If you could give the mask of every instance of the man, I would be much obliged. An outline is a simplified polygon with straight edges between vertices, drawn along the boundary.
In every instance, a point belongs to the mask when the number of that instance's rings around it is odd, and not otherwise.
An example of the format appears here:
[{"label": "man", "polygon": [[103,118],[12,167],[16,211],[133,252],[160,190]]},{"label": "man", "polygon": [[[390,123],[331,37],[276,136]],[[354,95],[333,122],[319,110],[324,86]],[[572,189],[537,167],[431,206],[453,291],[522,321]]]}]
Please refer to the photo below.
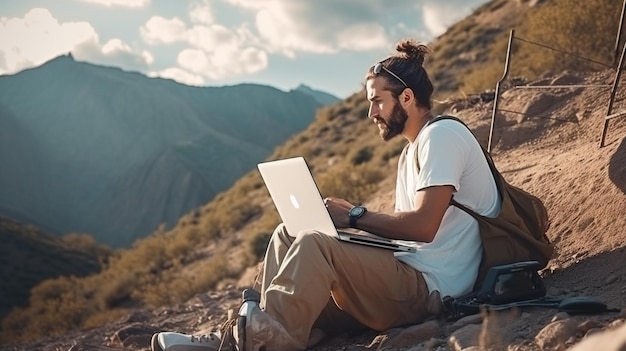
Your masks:
[{"label": "man", "polygon": [[384,213],[371,211],[338,198],[324,199],[337,228],[352,227],[417,247],[415,253],[397,253],[387,250],[341,242],[329,235],[315,231],[288,233],[282,224],[277,227],[270,241],[264,262],[259,299],[249,292],[241,311],[237,338],[241,349],[250,350],[266,349],[276,351],[303,350],[327,331],[363,326],[379,331],[398,326],[417,323],[429,317],[428,303],[430,294],[456,297],[471,291],[477,276],[482,250],[477,221],[449,203],[452,198],[485,216],[495,217],[501,209],[495,182],[478,142],[463,124],[452,120],[443,120],[432,123],[431,98],[433,87],[423,64],[428,49],[423,45],[407,39],[398,43],[395,54],[371,67],[366,75],[366,91],[370,106],[368,117],[378,126],[381,138],[386,141],[401,134],[408,142],[399,159],[397,176],[395,213]]}]

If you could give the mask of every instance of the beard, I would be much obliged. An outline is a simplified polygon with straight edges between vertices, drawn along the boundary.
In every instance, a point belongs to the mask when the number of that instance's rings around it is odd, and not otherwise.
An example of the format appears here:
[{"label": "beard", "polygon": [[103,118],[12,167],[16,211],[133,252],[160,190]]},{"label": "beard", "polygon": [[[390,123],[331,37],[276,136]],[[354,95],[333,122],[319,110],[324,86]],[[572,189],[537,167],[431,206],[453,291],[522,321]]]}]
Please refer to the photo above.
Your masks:
[{"label": "beard", "polygon": [[387,141],[402,133],[404,129],[408,116],[405,110],[396,102],[391,112],[390,116],[388,120],[384,120],[383,118],[377,118],[376,120],[379,124],[379,134],[381,138],[385,141]]}]

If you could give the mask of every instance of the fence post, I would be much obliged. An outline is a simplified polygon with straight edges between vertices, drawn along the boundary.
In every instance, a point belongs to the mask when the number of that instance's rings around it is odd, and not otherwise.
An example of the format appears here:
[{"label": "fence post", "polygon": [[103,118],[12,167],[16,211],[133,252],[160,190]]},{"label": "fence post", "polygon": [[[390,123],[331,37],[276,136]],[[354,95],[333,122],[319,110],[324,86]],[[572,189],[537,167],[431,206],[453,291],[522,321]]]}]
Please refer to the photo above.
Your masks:
[{"label": "fence post", "polygon": [[[616,69],[616,73],[613,84],[608,105],[606,116],[610,116],[615,98],[617,88],[621,75],[624,58],[626,50],[626,45],[624,45],[622,49],[621,55]],[[607,132],[609,120],[605,117],[600,143],[600,147],[601,149],[604,145]]]},{"label": "fence post", "polygon": [[494,104],[493,108],[488,142],[487,151],[491,153],[492,140],[496,114],[497,114],[498,105],[500,89],[500,84],[504,81],[508,74],[512,43],[514,38],[514,29],[510,30],[510,35],[508,43],[506,58],[504,70],[502,77],[498,81],[496,85],[494,97]]},{"label": "fence post", "polygon": [[621,36],[623,30],[625,11],[626,13],[626,0],[624,0],[620,18],[620,22],[618,28],[614,51],[614,55],[613,66],[615,66],[617,62],[619,53],[619,47]]}]

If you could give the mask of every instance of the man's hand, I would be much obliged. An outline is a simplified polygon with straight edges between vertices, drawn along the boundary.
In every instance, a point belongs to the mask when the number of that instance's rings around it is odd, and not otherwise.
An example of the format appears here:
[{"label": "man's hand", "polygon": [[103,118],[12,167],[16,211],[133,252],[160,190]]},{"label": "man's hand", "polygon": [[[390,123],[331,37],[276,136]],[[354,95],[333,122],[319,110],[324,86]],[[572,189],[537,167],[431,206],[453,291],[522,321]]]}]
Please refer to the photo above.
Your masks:
[{"label": "man's hand", "polygon": [[331,197],[326,197],[324,201],[332,219],[334,223],[337,228],[345,228],[349,227],[349,211],[354,205],[344,199],[340,199]]}]

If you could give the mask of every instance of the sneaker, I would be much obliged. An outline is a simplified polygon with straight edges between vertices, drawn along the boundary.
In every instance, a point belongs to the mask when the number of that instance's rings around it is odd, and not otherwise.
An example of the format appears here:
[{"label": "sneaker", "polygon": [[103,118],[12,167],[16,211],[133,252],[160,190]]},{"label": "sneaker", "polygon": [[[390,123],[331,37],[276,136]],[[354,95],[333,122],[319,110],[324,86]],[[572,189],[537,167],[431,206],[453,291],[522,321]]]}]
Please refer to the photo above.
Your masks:
[{"label": "sneaker", "polygon": [[250,317],[253,309],[259,309],[260,297],[259,292],[253,289],[245,289],[242,294],[242,304],[237,315],[236,326],[234,329],[233,334],[236,344],[237,351],[247,351],[246,346],[246,327],[249,315]]},{"label": "sneaker", "polygon": [[[153,335],[151,342],[151,351],[219,351],[222,344],[220,337],[214,333],[207,335],[195,336],[172,332],[161,332]],[[229,348],[222,348],[222,350],[228,350]]]},{"label": "sneaker", "polygon": [[272,317],[260,309],[259,304],[260,297],[259,293],[251,289],[246,289],[243,293],[243,302],[238,313],[236,326],[233,333],[236,344],[237,351],[261,351],[265,350],[278,351],[286,351],[303,350],[306,348],[301,346],[289,335],[281,324]]}]

